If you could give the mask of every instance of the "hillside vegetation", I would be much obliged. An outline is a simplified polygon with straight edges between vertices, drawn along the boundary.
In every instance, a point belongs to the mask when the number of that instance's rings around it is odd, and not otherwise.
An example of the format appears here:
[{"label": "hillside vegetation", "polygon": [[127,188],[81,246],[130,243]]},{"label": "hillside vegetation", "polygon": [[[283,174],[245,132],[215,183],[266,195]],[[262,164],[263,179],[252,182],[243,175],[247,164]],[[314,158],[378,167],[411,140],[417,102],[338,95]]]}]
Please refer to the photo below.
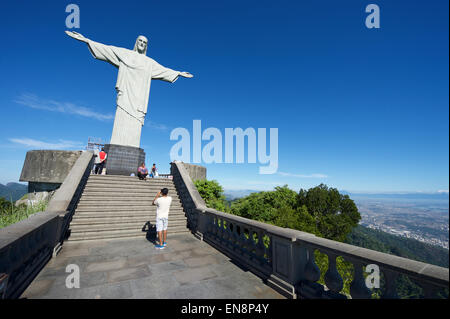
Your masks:
[{"label": "hillside vegetation", "polygon": [[359,225],[354,228],[345,241],[350,244],[398,256],[428,263],[447,268],[449,267],[449,251],[441,247],[435,246],[413,239],[397,236],[378,230],[372,229]]},{"label": "hillside vegetation", "polygon": [[46,201],[42,201],[30,207],[24,204],[20,205],[16,207],[13,202],[5,200],[4,198],[0,198],[0,228],[2,228],[11,225],[27,218],[31,215],[38,212],[43,211],[47,208],[48,202]]}]

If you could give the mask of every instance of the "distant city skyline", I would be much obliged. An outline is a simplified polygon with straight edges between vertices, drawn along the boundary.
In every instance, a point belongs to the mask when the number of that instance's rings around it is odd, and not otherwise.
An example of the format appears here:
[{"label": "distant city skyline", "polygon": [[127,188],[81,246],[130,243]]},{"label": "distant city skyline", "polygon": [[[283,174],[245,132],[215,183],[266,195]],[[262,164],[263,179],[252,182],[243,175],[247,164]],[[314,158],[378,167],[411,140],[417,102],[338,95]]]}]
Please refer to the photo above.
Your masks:
[{"label": "distant city skyline", "polygon": [[[175,142],[170,140],[170,132],[179,126],[192,132],[192,120],[201,120],[204,127],[216,127],[222,132],[227,128],[278,128],[278,171],[270,175],[258,174],[259,164],[206,164],[208,178],[217,180],[226,189],[268,190],[286,184],[294,190],[313,187],[320,184],[354,193],[397,193],[402,192],[449,193],[449,82],[448,1],[377,1],[381,14],[381,29],[368,29],[365,24],[367,2],[353,1],[267,1],[187,2],[127,1],[127,10],[118,10],[114,1],[77,1],[81,16],[80,28],[74,30],[96,41],[131,49],[137,36],[143,33],[149,40],[148,55],[163,65],[178,70],[191,72],[196,76],[188,81],[181,79],[174,84],[153,81],[145,124],[142,130],[141,147],[146,151],[148,164],[156,163],[162,173],[169,173],[170,151]],[[115,108],[117,68],[94,60],[85,44],[76,43],[65,35],[66,3],[40,2],[20,2],[5,2],[0,18],[4,30],[1,66],[3,76],[0,85],[2,120],[0,127],[0,183],[18,182],[26,152],[35,149],[82,150],[90,137],[101,138],[108,143],[111,136]],[[99,15],[107,18],[98,23]]]}]

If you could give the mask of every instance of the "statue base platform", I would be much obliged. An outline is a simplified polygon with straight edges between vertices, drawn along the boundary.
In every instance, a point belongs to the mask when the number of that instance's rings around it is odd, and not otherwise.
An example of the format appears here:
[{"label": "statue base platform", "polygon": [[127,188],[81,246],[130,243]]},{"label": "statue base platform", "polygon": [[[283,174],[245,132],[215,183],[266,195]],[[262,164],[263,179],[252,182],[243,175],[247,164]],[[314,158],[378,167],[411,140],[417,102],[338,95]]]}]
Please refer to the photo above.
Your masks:
[{"label": "statue base platform", "polygon": [[145,153],[143,149],[135,147],[112,144],[105,144],[104,149],[107,154],[106,167],[106,174],[111,175],[120,175],[129,176],[133,173],[135,175],[137,174],[137,170],[140,164],[145,161]]}]

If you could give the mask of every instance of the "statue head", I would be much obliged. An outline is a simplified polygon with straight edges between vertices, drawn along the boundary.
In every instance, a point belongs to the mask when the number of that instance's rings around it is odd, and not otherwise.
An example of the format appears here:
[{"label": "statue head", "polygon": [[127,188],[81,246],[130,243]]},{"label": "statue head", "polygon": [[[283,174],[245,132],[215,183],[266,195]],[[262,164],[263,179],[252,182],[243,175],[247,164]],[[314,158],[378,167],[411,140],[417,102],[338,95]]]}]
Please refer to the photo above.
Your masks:
[{"label": "statue head", "polygon": [[133,50],[138,52],[138,53],[146,55],[148,46],[148,39],[144,36],[140,35],[137,39]]}]

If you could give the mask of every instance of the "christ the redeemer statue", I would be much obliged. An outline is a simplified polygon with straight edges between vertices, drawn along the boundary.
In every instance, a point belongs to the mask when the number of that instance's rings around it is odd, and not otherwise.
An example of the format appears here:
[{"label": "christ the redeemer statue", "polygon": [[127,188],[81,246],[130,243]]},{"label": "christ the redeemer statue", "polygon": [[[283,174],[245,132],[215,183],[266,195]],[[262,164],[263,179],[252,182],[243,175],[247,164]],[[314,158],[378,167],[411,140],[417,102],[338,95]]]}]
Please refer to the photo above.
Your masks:
[{"label": "christ the redeemer statue", "polygon": [[119,69],[116,85],[117,97],[117,106],[112,135],[110,144],[112,144],[135,147],[139,148],[140,144],[141,131],[147,110],[151,80],[156,79],[174,83],[180,76],[192,79],[193,75],[187,72],[181,72],[172,70],[161,65],[151,58],[146,56],[148,41],[146,37],[140,35],[137,39],[133,50],[102,44],[91,40],[76,32],[66,30],[66,34],[75,39],[87,43],[88,46],[94,58],[108,62]]}]

